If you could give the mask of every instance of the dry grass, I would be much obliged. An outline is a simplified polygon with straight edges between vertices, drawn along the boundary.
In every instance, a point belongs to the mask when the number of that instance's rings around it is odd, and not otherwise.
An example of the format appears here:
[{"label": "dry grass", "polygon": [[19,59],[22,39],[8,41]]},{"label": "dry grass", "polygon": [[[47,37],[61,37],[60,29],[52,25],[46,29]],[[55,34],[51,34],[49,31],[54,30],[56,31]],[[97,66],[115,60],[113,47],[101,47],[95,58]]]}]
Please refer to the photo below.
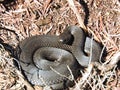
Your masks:
[{"label": "dry grass", "polygon": [[[52,34],[59,35],[62,31],[63,33],[64,28],[69,25],[76,25],[80,26],[84,28],[90,33],[92,33],[92,35],[96,40],[100,42],[105,46],[108,53],[104,63],[100,64],[93,64],[88,67],[85,71],[81,71],[83,77],[80,78],[76,83],[75,87],[70,89],[73,90],[87,90],[85,89],[94,90],[119,90],[120,88],[120,72],[118,68],[116,63],[120,60],[120,4],[119,0],[86,0],[90,13],[89,20],[87,27],[85,26],[83,22],[84,18],[84,11],[82,6],[76,1],[75,1],[71,3],[71,0],[48,0],[48,3],[43,0],[17,0],[17,1],[15,5],[11,4],[7,4],[9,10],[6,10],[5,6],[2,4],[0,4],[0,28],[0,39],[1,39],[7,44],[15,48],[17,46],[18,42],[22,40],[27,37],[36,35],[47,34]],[[14,58],[10,56],[10,53],[4,49],[4,45],[2,46],[1,44],[0,53],[0,89],[3,90],[16,90],[14,89],[20,90],[21,88],[24,90],[26,85],[27,85],[23,77],[13,64],[13,62]],[[40,88],[36,87],[38,88],[35,89],[40,90]]]}]

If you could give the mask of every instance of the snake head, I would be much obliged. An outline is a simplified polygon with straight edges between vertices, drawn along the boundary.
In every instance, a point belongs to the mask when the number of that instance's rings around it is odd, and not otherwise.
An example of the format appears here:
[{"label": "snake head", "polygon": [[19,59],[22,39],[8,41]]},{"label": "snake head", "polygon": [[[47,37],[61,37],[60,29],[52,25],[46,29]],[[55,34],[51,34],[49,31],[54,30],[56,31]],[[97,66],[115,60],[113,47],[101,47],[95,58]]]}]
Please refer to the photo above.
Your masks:
[{"label": "snake head", "polygon": [[71,35],[69,34],[64,35],[66,34],[64,33],[62,33],[59,37],[59,41],[66,44],[67,43],[71,40]]},{"label": "snake head", "polygon": [[65,32],[61,34],[60,33],[59,40],[59,41],[63,43],[64,44],[72,45],[72,43],[74,39],[73,35],[69,32],[71,31],[65,30]]}]

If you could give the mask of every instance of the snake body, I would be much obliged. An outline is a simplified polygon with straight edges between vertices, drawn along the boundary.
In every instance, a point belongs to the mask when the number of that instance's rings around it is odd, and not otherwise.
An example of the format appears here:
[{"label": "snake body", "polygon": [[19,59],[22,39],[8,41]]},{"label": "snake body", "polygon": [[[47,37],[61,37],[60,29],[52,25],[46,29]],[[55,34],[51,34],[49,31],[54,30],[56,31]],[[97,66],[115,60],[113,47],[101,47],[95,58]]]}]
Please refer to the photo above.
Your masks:
[{"label": "snake body", "polygon": [[[63,86],[69,86],[69,85],[73,80],[74,79],[71,74],[71,72],[76,79],[77,75],[79,66],[78,64],[79,64],[84,67],[87,67],[90,59],[93,61],[98,61],[100,54],[101,49],[98,44],[94,41],[93,40],[92,46],[95,46],[93,47],[92,56],[90,53],[90,45],[91,39],[86,37],[82,29],[76,26],[69,26],[60,36],[50,35],[43,35],[35,36],[27,38],[21,42],[20,41],[18,53],[19,54],[20,64],[27,78],[32,84],[37,85],[46,86],[46,85],[51,87],[54,89],[61,89],[65,87]],[[86,55],[85,52],[85,51],[90,54],[91,55]]]}]

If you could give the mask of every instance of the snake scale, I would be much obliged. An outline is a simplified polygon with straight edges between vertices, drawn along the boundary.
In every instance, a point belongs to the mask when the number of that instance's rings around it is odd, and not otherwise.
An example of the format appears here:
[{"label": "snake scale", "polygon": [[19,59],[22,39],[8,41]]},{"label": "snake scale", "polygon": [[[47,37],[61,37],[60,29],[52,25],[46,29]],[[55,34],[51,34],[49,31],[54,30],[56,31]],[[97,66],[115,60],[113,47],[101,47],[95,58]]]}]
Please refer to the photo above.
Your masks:
[{"label": "snake scale", "polygon": [[[69,85],[77,76],[79,68],[79,64],[80,65],[84,67],[87,67],[91,59],[92,62],[97,61],[98,61],[100,56],[101,50],[101,48],[98,43],[93,40],[85,35],[84,31],[80,28],[76,26],[68,26],[63,33],[58,36],[52,35],[42,35],[34,36],[27,38],[20,42],[20,43],[18,46],[18,53],[17,53],[19,56],[20,64],[27,78],[33,85],[48,86],[52,87],[54,89],[61,89],[65,87],[65,86],[69,86]],[[92,51],[91,49],[92,47]]]}]

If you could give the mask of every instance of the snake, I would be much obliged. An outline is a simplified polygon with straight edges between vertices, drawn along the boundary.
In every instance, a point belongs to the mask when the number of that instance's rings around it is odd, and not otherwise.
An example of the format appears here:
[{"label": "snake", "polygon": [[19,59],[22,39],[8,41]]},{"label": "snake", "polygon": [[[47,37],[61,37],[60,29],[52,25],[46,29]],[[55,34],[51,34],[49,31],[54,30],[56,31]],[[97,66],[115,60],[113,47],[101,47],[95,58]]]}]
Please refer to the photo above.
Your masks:
[{"label": "snake", "polygon": [[34,85],[39,85],[44,87],[45,86],[49,86],[53,89],[62,89],[71,85],[71,83],[73,83],[75,78],[77,78],[79,72],[80,66],[85,67],[87,67],[88,66],[90,62],[98,61],[101,53],[101,48],[99,44],[100,43],[98,43],[90,38],[91,37],[86,37],[86,35],[83,29],[77,26],[69,26],[64,30],[65,31],[58,36],[54,35],[42,35],[32,36],[27,38],[20,42],[17,48],[17,52],[20,63],[20,65],[25,75],[30,83]]}]

